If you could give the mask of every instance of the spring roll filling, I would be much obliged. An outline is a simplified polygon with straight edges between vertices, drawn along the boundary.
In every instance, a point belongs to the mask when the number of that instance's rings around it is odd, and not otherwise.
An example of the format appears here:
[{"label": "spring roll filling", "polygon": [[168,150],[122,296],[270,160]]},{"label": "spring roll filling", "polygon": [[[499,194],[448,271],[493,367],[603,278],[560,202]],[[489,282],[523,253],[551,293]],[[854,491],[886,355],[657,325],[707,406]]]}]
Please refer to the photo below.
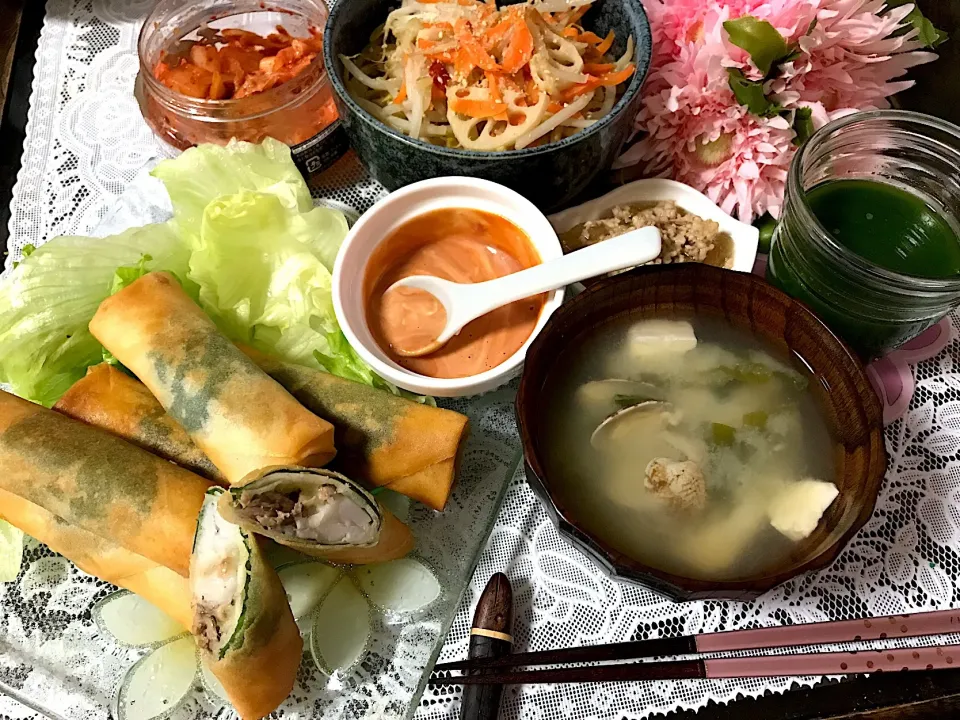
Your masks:
[{"label": "spring roll filling", "polygon": [[241,493],[237,503],[238,511],[243,515],[265,529],[299,539],[312,541],[327,545],[360,545],[373,544],[378,540],[379,530],[377,519],[370,511],[359,505],[350,492],[331,484],[321,484],[315,488],[311,487]]},{"label": "spring roll filling", "polygon": [[221,657],[241,622],[248,577],[247,567],[249,555],[245,540],[239,527],[224,520],[217,511],[215,502],[207,502],[201,514],[194,549],[190,577],[194,607],[194,633],[201,648]]}]

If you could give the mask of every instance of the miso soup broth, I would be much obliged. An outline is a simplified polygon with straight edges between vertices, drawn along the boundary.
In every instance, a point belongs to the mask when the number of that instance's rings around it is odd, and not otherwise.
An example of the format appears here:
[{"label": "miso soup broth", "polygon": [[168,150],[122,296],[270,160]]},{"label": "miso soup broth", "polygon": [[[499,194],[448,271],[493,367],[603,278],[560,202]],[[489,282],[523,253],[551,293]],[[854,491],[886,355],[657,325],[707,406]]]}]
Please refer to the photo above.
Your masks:
[{"label": "miso soup broth", "polygon": [[716,318],[700,317],[690,320],[644,320],[624,316],[582,335],[559,360],[547,381],[544,397],[548,398],[541,447],[545,468],[556,494],[583,527],[629,557],[667,572],[707,580],[749,579],[784,561],[804,538],[809,537],[836,496],[831,438],[804,376],[753,337]]}]

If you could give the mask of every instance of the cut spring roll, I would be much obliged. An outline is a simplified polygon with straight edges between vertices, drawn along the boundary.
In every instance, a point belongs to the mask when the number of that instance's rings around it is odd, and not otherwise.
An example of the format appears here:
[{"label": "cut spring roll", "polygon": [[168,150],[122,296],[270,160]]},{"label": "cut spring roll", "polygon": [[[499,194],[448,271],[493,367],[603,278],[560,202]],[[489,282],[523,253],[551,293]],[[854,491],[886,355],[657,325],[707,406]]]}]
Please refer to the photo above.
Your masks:
[{"label": "cut spring roll", "polygon": [[219,332],[204,312],[194,303],[169,273],[156,272],[147,274],[103,302],[89,325],[93,335],[146,385],[168,413],[181,426],[231,483],[260,468],[284,464],[321,466],[335,456],[333,426],[308,411]]},{"label": "cut spring roll", "polygon": [[160,403],[142,383],[113,366],[104,363],[88,369],[86,376],[75,383],[54,406],[54,410],[80,421],[108,431],[138,446],[210,480],[226,485],[224,476],[194,443],[180,425],[166,413]]},{"label": "cut spring roll", "polygon": [[217,497],[225,491],[220,488],[211,488],[198,520],[189,580],[195,609],[192,630],[211,671],[221,683],[235,709],[243,720],[258,720],[275,710],[293,689],[302,653],[302,639],[289,606],[286,594],[275,571],[264,559],[256,537],[224,519],[217,510]]},{"label": "cut spring roll", "polygon": [[70,523],[187,577],[197,516],[210,483],[190,472],[107,433],[7,393],[0,391],[0,488],[29,501]]},{"label": "cut spring roll", "polygon": [[442,510],[446,505],[454,483],[460,453],[468,432],[468,418],[458,413],[417,403],[369,386],[353,382],[321,371],[283,362],[244,346],[244,351],[268,374],[283,386],[307,408],[335,426],[338,452],[335,467],[353,478],[377,487],[385,487],[414,499],[436,510]]},{"label": "cut spring roll", "polygon": [[344,476],[327,470],[292,467],[277,467],[255,474],[222,494],[219,503],[220,512],[227,520],[303,553],[332,562],[348,564],[364,564],[390,561],[407,555],[414,547],[413,537],[408,527],[382,506],[363,488]]},{"label": "cut spring roll", "polygon": [[72,562],[82,571],[137,594],[169,615],[186,629],[191,627],[193,617],[189,585],[186,579],[169,569],[89,532],[70,524],[53,514],[19,496],[0,489],[0,517]]}]

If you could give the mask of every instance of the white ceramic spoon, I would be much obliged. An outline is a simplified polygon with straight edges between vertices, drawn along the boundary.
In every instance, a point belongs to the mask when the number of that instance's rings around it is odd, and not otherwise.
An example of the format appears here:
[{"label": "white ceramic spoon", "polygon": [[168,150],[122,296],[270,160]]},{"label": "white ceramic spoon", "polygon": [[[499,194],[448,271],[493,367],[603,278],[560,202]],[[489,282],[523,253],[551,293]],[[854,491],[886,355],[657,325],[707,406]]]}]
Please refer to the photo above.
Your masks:
[{"label": "white ceramic spoon", "polygon": [[653,226],[637,229],[579,250],[554,260],[496,279],[479,283],[457,283],[431,276],[417,275],[401,279],[388,288],[387,293],[399,288],[411,288],[423,290],[435,296],[445,308],[446,324],[436,339],[418,348],[392,348],[398,354],[408,357],[418,357],[435,352],[457,334],[470,322],[502,306],[596,276],[629,268],[648,262],[659,256],[661,249],[661,238],[659,230]]}]

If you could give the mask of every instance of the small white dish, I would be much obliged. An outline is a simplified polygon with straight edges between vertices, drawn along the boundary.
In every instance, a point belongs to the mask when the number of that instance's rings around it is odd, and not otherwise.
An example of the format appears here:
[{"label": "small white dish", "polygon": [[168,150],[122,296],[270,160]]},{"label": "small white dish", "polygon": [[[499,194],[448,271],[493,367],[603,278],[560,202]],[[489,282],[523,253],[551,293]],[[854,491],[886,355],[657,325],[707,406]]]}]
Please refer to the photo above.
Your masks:
[{"label": "small white dish", "polygon": [[510,221],[525,233],[543,261],[563,257],[562,248],[551,223],[531,202],[512,190],[493,182],[468,177],[444,177],[414,183],[390,194],[371,207],[353,226],[343,242],[334,265],[332,291],[335,313],[345,337],[358,354],[380,376],[399,387],[416,393],[444,397],[470,396],[495,389],[517,375],[530,344],[542,330],[550,316],[562,303],[563,293],[560,289],[549,293],[534,330],[517,352],[498,366],[480,374],[463,378],[433,378],[409,371],[393,361],[378,346],[367,326],[363,290],[367,263],[375,248],[390,234],[411,218],[436,210],[451,208],[466,208],[493,213]]},{"label": "small white dish", "polygon": [[642,179],[622,186],[600,197],[550,216],[550,221],[556,231],[560,235],[587,221],[606,217],[615,206],[636,203],[652,203],[672,200],[681,208],[702,218],[717,222],[721,230],[731,238],[733,245],[731,270],[752,273],[757,256],[759,237],[759,230],[751,225],[740,222],[723,211],[709,198],[688,185],[668,179]]}]

